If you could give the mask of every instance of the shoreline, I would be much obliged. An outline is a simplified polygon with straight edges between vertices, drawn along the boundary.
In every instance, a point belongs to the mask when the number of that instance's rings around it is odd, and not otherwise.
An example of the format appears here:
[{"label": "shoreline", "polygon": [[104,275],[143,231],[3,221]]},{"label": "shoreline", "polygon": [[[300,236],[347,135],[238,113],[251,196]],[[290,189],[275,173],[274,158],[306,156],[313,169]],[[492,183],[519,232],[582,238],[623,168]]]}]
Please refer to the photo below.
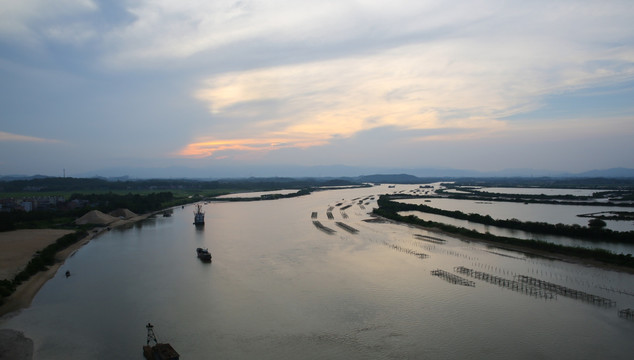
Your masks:
[{"label": "shoreline", "polygon": [[[90,231],[88,235],[66,248],[56,253],[55,258],[55,263],[46,270],[35,274],[18,286],[15,291],[10,296],[5,299],[5,303],[0,306],[0,324],[5,320],[18,315],[23,310],[29,307],[37,294],[47,281],[53,278],[61,267],[69,257],[73,256],[79,249],[95,238],[112,228],[133,224],[165,211],[161,210],[125,219],[117,220],[109,224],[94,228]],[[34,353],[34,344],[33,340],[20,331],[8,328],[0,328],[0,358],[14,359],[19,360],[32,360]]]},{"label": "shoreline", "polygon": [[23,309],[29,307],[38,291],[43,287],[46,282],[54,277],[59,269],[70,255],[79,249],[101,233],[94,235],[88,235],[69,247],[59,252],[55,256],[55,263],[48,268],[48,270],[39,272],[35,274],[21,284],[16,288],[15,292],[5,299],[5,303],[0,308],[0,318],[9,317]]},{"label": "shoreline", "polygon": [[15,291],[10,296],[5,299],[5,303],[0,306],[0,323],[4,319],[17,315],[20,311],[29,307],[36,295],[46,282],[54,277],[59,269],[65,262],[72,255],[91,240],[99,236],[110,228],[123,226],[135,223],[146,219],[165,210],[154,212],[136,216],[129,219],[121,219],[109,224],[99,227],[93,228],[88,235],[66,248],[56,253],[55,258],[55,263],[50,266],[48,270],[39,272],[35,274],[18,286]]}]

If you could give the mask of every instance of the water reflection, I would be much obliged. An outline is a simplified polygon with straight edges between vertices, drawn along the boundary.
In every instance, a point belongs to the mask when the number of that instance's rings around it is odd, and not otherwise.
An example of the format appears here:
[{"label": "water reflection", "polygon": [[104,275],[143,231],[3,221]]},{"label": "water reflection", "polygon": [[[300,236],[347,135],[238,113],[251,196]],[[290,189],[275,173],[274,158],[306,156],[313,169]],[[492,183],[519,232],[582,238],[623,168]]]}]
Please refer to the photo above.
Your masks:
[{"label": "water reflection", "polygon": [[584,189],[572,189],[550,188],[510,188],[488,187],[480,188],[479,187],[478,191],[490,193],[509,194],[536,195],[559,196],[567,195],[580,196],[592,196],[595,192],[599,192],[610,191],[608,190]]},{"label": "water reflection", "polygon": [[442,223],[477,231],[481,233],[490,233],[497,236],[508,237],[529,240],[537,240],[567,246],[577,247],[576,246],[592,249],[598,248],[610,251],[617,254],[634,254],[634,245],[629,244],[593,241],[582,240],[568,237],[530,233],[520,230],[503,228],[471,222],[466,220],[456,219],[444,216],[416,211],[405,211],[398,213],[404,216],[413,215],[424,220]]},{"label": "water reflection", "polygon": [[[568,225],[577,224],[582,226],[586,226],[589,219],[584,217],[579,217],[576,215],[607,211],[627,211],[628,208],[620,207],[592,206],[570,205],[536,204],[527,204],[512,202],[505,202],[464,200],[441,198],[433,199],[401,199],[397,201],[408,203],[417,204],[424,204],[436,208],[447,210],[457,210],[467,213],[476,213],[484,215],[489,215],[495,219],[511,219],[515,218],[524,221],[545,222],[553,224],[562,223]],[[609,225],[606,227],[616,231],[634,231],[634,222],[630,221],[608,221],[605,222]]]},{"label": "water reflection", "polygon": [[[35,342],[37,359],[140,359],[147,321],[154,323],[159,340],[171,343],[185,359],[264,359],[473,358],[477,359],[590,358],[629,359],[633,346],[634,323],[617,317],[617,308],[634,307],[634,283],[632,275],[539,258],[489,247],[413,227],[373,220],[370,213],[381,193],[414,191],[418,186],[381,186],[370,188],[326,191],[291,199],[238,203],[213,203],[206,205],[206,224],[204,230],[195,230],[191,205],[174,211],[174,216],[151,218],[131,230],[109,232],[89,243],[63,265],[58,275],[44,286],[31,307],[0,325],[25,331]],[[605,307],[566,297],[546,300],[471,277],[475,286],[457,286],[431,274],[436,268],[463,277],[455,269],[461,266],[505,279],[528,276],[616,301],[617,306]],[[213,264],[203,264],[196,258],[195,247],[207,247],[213,255]],[[314,212],[317,220],[336,231],[331,236],[313,226]],[[355,234],[335,225],[339,221],[359,230]],[[445,240],[434,243],[421,240],[421,235]],[[60,275],[68,269],[75,275],[67,279]]]}]

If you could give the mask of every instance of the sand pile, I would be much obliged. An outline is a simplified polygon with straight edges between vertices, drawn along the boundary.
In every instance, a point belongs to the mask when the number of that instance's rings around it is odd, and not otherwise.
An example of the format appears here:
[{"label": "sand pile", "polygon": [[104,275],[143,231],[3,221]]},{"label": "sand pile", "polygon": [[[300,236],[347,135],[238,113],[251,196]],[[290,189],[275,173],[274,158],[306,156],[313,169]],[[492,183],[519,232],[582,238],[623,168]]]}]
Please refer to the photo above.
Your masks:
[{"label": "sand pile", "polygon": [[135,213],[127,209],[121,208],[113,211],[108,214],[112,216],[119,218],[128,219],[138,216]]},{"label": "sand pile", "polygon": [[92,210],[81,217],[75,220],[75,223],[79,225],[90,224],[106,225],[120,219],[104,213],[97,210]]}]

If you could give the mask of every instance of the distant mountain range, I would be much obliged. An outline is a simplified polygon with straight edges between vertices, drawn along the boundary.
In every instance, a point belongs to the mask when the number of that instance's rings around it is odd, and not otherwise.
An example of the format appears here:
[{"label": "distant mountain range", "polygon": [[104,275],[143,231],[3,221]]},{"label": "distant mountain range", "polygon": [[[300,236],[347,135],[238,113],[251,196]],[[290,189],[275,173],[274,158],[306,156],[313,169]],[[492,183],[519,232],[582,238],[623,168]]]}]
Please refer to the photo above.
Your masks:
[{"label": "distant mountain range", "polygon": [[[70,174],[69,177],[82,178],[101,178],[113,181],[122,181],[140,179],[215,179],[285,177],[294,178],[349,178],[369,182],[394,182],[394,179],[401,179],[397,182],[409,182],[414,181],[418,178],[430,178],[447,179],[456,178],[527,177],[580,178],[634,178],[634,169],[626,168],[614,168],[573,173],[531,169],[509,169],[498,171],[480,171],[445,168],[387,168],[357,167],[337,165],[333,166],[278,166],[218,167],[205,169],[184,167],[150,168],[110,168],[88,173]],[[43,175],[7,175],[0,177],[0,181],[7,181],[48,177]]]}]

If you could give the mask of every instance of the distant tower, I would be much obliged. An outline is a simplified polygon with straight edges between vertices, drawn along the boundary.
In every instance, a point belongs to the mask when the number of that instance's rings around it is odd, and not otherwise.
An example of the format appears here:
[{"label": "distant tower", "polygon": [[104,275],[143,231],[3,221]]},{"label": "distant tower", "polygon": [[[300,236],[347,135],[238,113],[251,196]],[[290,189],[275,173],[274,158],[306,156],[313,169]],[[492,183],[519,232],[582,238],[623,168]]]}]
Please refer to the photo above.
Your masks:
[{"label": "distant tower", "polygon": [[63,170],[63,178],[65,178],[65,167]]},{"label": "distant tower", "polygon": [[147,346],[148,344],[148,347],[153,340],[155,346],[157,344],[157,340],[155,335],[153,329],[154,326],[149,323],[146,325],[147,331]]}]

